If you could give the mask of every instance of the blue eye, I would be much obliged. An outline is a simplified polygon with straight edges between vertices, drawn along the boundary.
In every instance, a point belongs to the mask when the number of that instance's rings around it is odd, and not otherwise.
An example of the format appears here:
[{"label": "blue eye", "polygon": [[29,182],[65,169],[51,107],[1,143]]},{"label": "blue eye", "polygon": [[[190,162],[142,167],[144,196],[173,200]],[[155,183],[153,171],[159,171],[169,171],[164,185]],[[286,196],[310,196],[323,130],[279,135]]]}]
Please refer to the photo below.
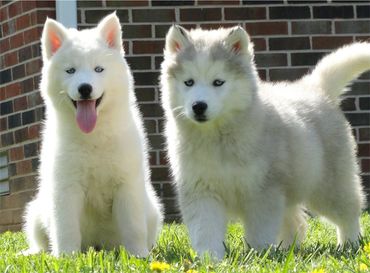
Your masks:
[{"label": "blue eye", "polygon": [[104,71],[104,68],[100,67],[102,66],[98,66],[94,68],[94,71],[98,73],[102,73],[100,72]]},{"label": "blue eye", "polygon": [[190,87],[194,85],[194,80],[192,79],[190,79],[186,81],[185,80],[184,84],[189,87]]},{"label": "blue eye", "polygon": [[76,71],[76,69],[74,68],[70,68],[66,70],[66,73],[70,74],[74,74]]},{"label": "blue eye", "polygon": [[217,87],[221,86],[226,82],[218,79],[217,79],[213,81],[213,86]]}]

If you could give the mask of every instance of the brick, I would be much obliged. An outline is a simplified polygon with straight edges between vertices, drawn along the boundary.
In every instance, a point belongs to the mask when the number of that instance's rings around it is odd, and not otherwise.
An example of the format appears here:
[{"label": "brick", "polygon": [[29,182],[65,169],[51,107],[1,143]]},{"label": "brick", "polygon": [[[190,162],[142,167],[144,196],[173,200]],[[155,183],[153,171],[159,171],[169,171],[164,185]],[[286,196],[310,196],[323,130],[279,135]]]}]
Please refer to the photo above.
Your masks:
[{"label": "brick", "polygon": [[332,32],[331,25],[331,21],[297,21],[291,23],[292,25],[292,34],[329,34]]},{"label": "brick", "polygon": [[368,95],[369,93],[369,83],[365,82],[358,82],[354,81],[352,85],[349,91],[349,92],[345,93],[348,95]]},{"label": "brick", "polygon": [[30,18],[29,14],[26,14],[21,16],[16,19],[16,27],[17,31],[19,31],[30,26]]},{"label": "brick", "polygon": [[132,14],[133,22],[174,22],[175,20],[175,11],[172,9],[143,9],[137,10],[139,9],[134,9],[133,11],[132,9]]},{"label": "brick", "polygon": [[[56,18],[56,14],[55,10],[38,10],[37,12],[36,21],[37,19],[37,24],[44,24],[47,18],[47,17],[55,19]],[[37,1],[40,2],[45,2],[43,1]]]},{"label": "brick", "polygon": [[169,175],[169,169],[165,167],[159,167],[155,168],[152,168],[151,181],[168,181],[170,180]]},{"label": "brick", "polygon": [[258,74],[259,78],[263,80],[264,81],[268,80],[267,79],[267,74],[265,69],[257,69]]},{"label": "brick", "polygon": [[0,71],[0,85],[3,84],[5,84],[11,81],[12,78],[11,73],[11,69],[8,69]]},{"label": "brick", "polygon": [[29,44],[36,41],[40,41],[39,40],[41,36],[41,29],[37,28],[31,28],[33,29],[29,29],[23,32],[24,43],[27,44]]},{"label": "brick", "polygon": [[362,33],[366,34],[370,33],[370,20],[358,21],[349,21],[345,20],[347,21],[336,21],[335,24],[335,33],[346,33],[350,34],[357,33],[357,34]]},{"label": "brick", "polygon": [[124,39],[141,38],[149,38],[152,36],[151,29],[151,25],[125,25],[122,27],[123,31],[123,37]]},{"label": "brick", "polygon": [[152,7],[153,6],[189,6],[194,5],[195,1],[196,0],[175,0],[177,1],[169,0],[151,0]]},{"label": "brick", "polygon": [[140,70],[151,69],[151,57],[149,56],[135,56],[131,57],[126,57],[127,62],[132,70]]},{"label": "brick", "polygon": [[37,57],[41,57],[41,44],[39,43],[37,44],[35,46],[35,44],[31,46],[32,52],[32,56],[33,58]]},{"label": "brick", "polygon": [[3,210],[8,209],[23,208],[25,204],[32,200],[33,197],[36,191],[35,190],[31,190],[31,191],[20,192],[15,194],[11,194],[6,196],[2,196],[0,199],[0,206]]},{"label": "brick", "polygon": [[21,114],[16,114],[8,116],[8,125],[9,129],[13,129],[13,128],[21,126]]},{"label": "brick", "polygon": [[153,150],[163,150],[164,148],[165,141],[163,135],[149,135],[148,137],[150,148]]},{"label": "brick", "polygon": [[43,104],[43,100],[41,96],[40,92],[34,92],[36,93],[31,93],[31,94],[27,96],[28,104],[29,107],[34,107],[40,105],[41,105]]},{"label": "brick", "polygon": [[1,135],[1,146],[4,147],[9,146],[13,144],[14,144],[14,137],[13,132],[8,132],[10,133],[5,133]]},{"label": "brick", "polygon": [[36,8],[36,1],[21,1],[22,3],[22,11],[25,12],[32,10]]},{"label": "brick", "polygon": [[136,96],[138,101],[141,102],[146,102],[155,101],[155,92],[154,88],[136,88],[135,91]]},{"label": "brick", "polygon": [[263,7],[250,8],[242,7],[238,7],[236,8],[226,8],[224,9],[225,19],[228,20],[249,20],[266,19],[266,9]]},{"label": "brick", "polygon": [[19,146],[17,147],[16,147],[9,149],[9,156],[10,162],[16,161],[24,159],[24,155],[23,146]]},{"label": "brick", "polygon": [[362,144],[358,144],[358,156],[361,157],[370,157],[370,143],[366,143]]},{"label": "brick", "polygon": [[244,5],[269,5],[278,4],[282,4],[285,2],[282,0],[243,0],[242,3]]},{"label": "brick", "polygon": [[228,23],[219,22],[217,23],[200,23],[199,26],[204,29],[210,29],[227,28],[234,27],[235,25],[235,23],[230,23],[232,22]]},{"label": "brick", "polygon": [[176,199],[165,199],[164,205],[165,213],[166,215],[177,214],[179,213],[178,205]]},{"label": "brick", "polygon": [[356,109],[356,103],[355,105],[356,99],[352,97],[348,97],[350,98],[346,98],[341,101],[341,105],[340,106],[343,112],[344,111],[355,111]]},{"label": "brick", "polygon": [[310,49],[310,42],[308,37],[288,37],[286,38],[269,38],[269,46],[270,50],[285,50],[283,51],[289,50],[293,50]]},{"label": "brick", "polygon": [[359,130],[359,140],[362,141],[370,141],[370,127],[366,127],[368,128],[361,128],[357,129]]},{"label": "brick", "polygon": [[[5,39],[1,39],[0,42],[0,47],[2,50],[2,52],[5,52],[9,50],[10,48],[10,39],[8,38],[3,38]],[[1,83],[1,76],[0,78],[0,85]]]},{"label": "brick", "polygon": [[329,2],[326,0],[287,0],[287,3],[290,4],[312,4],[325,3]]},{"label": "brick", "polygon": [[291,53],[291,62],[292,66],[305,66],[310,65],[310,66],[314,65],[318,64],[316,63],[326,54],[323,52],[311,52],[307,53]]},{"label": "brick", "polygon": [[12,177],[16,175],[16,164],[14,163],[12,163],[8,165],[9,177]]},{"label": "brick", "polygon": [[310,10],[309,6],[280,6],[278,7],[269,7],[269,15],[270,19],[302,19],[309,18],[311,17]]},{"label": "brick", "polygon": [[19,34],[14,35],[10,37],[10,41],[9,41],[11,45],[12,48],[18,48],[25,44],[24,43],[23,33],[19,33]]},{"label": "brick", "polygon": [[13,105],[12,101],[8,101],[6,102],[0,103],[0,113],[1,115],[5,115],[9,114],[13,112]]},{"label": "brick", "polygon": [[361,168],[362,172],[366,173],[370,172],[370,159],[362,159],[361,162]]},{"label": "brick", "polygon": [[121,1],[113,0],[109,0],[105,2],[108,7],[126,7],[143,6],[148,6],[149,4],[149,0],[127,0]]},{"label": "brick", "polygon": [[4,118],[0,118],[0,131],[3,132],[7,130],[8,128],[7,123],[7,119],[5,116]]},{"label": "brick", "polygon": [[144,118],[149,117],[153,118],[156,117],[163,117],[163,110],[161,106],[159,104],[155,103],[149,104],[139,104],[139,107],[142,114]]},{"label": "brick", "polygon": [[156,56],[154,60],[155,64],[155,69],[159,70],[160,68],[161,70],[161,65],[164,59],[163,56]]},{"label": "brick", "polygon": [[149,154],[149,160],[150,166],[152,166],[157,165],[156,158],[156,156],[157,152],[150,151]]},{"label": "brick", "polygon": [[31,46],[27,46],[27,47],[22,48],[18,50],[18,56],[19,62],[22,62],[32,58],[32,48]]},{"label": "brick", "polygon": [[158,85],[159,79],[159,73],[157,72],[135,72],[134,75],[135,83],[137,86],[148,85]]},{"label": "brick", "polygon": [[27,174],[31,172],[32,170],[32,165],[31,160],[25,160],[16,163],[16,171],[18,175]]},{"label": "brick", "polygon": [[[104,17],[109,14],[113,12],[114,10],[101,9],[99,10],[86,10],[85,13],[86,23],[92,24],[96,24]],[[117,17],[118,16],[121,23],[126,22],[127,24],[128,20],[128,11],[126,10],[117,10],[116,13]]]},{"label": "brick", "polygon": [[257,51],[265,51],[267,47],[266,43],[266,39],[264,38],[256,38],[252,37],[252,40],[251,38],[253,45],[254,43],[254,50]]},{"label": "brick", "polygon": [[20,191],[31,190],[35,189],[37,186],[37,177],[34,175],[30,175],[28,176],[16,178],[11,179],[10,183],[9,184],[11,193],[15,193]]},{"label": "brick", "polygon": [[10,67],[8,66],[12,66],[18,63],[18,59],[17,52],[12,52],[4,55],[4,60],[5,66]]},{"label": "brick", "polygon": [[287,22],[259,22],[257,23],[247,23],[246,22],[245,27],[248,33],[253,36],[256,35],[275,35],[288,34],[288,27]]},{"label": "brick", "polygon": [[163,189],[162,191],[163,197],[171,197],[176,196],[176,189],[174,185],[170,183],[163,183]]},{"label": "brick", "polygon": [[4,93],[5,93],[4,99],[6,99],[11,98],[20,94],[21,92],[20,85],[17,81],[16,83],[13,83],[6,86],[5,89]]},{"label": "brick", "polygon": [[35,122],[35,110],[31,110],[29,111],[23,112],[22,115],[22,125],[25,125]]},{"label": "brick", "polygon": [[38,1],[36,0],[36,6],[39,8],[55,8],[55,0],[48,0]]},{"label": "brick", "polygon": [[271,82],[272,81],[283,81],[288,80],[292,81],[296,80],[300,78],[307,73],[309,69],[307,68],[281,68],[279,69],[270,69],[269,73]]},{"label": "brick", "polygon": [[[240,1],[238,0],[198,0],[197,3],[198,7],[200,5],[215,5],[219,6],[232,5],[239,5],[240,3]],[[174,0],[173,2],[175,2]]]},{"label": "brick", "polygon": [[370,110],[370,97],[363,97],[359,98],[359,106],[360,110]]},{"label": "brick", "polygon": [[28,78],[28,79],[22,81],[21,84],[21,89],[22,93],[27,93],[35,90],[35,87],[34,82],[32,78]]},{"label": "brick", "polygon": [[133,53],[136,54],[155,54],[155,53],[159,54],[163,53],[163,50],[165,42],[165,41],[160,40],[162,41],[134,41],[133,44]]},{"label": "brick", "polygon": [[[85,0],[83,1],[77,1],[77,7],[85,7],[89,8],[94,7],[102,7],[102,1],[95,1],[97,0],[93,1]],[[109,5],[108,3],[113,2],[125,2],[123,1],[119,1],[113,0],[111,1],[107,0],[109,1],[104,1],[107,3],[107,7]]]},{"label": "brick", "polygon": [[25,65],[23,64],[19,65],[18,65],[12,68],[12,79],[15,80],[25,77],[26,73],[25,69]]},{"label": "brick", "polygon": [[197,8],[193,8],[187,9],[189,8],[185,9],[180,9],[180,20],[183,21],[214,21],[221,20],[221,9],[219,8],[200,8],[202,9]]},{"label": "brick", "polygon": [[30,139],[39,139],[41,136],[40,131],[41,133],[41,128],[40,124],[34,124],[36,125],[31,125],[28,129],[28,135]]},{"label": "brick", "polygon": [[159,165],[168,166],[169,166],[169,162],[167,153],[164,151],[160,151],[159,154]]},{"label": "brick", "polygon": [[343,18],[352,18],[354,17],[354,13],[353,6],[345,5],[347,6],[314,6],[313,9],[313,17],[316,18]]},{"label": "brick", "polygon": [[370,5],[358,5],[357,7],[356,5],[356,10],[357,18],[370,18]]},{"label": "brick", "polygon": [[35,112],[35,122],[37,122],[43,120],[45,117],[45,107],[43,106],[41,107],[39,107],[34,110]]},{"label": "brick", "polygon": [[41,60],[39,59],[35,60],[34,60],[25,64],[26,68],[26,74],[29,75],[35,74],[40,72],[42,65]]},{"label": "brick", "polygon": [[156,122],[155,120],[144,120],[144,124],[145,130],[147,134],[153,134],[157,133],[157,129]]},{"label": "brick", "polygon": [[312,37],[312,48],[315,49],[335,49],[340,47],[346,44],[353,42],[353,38],[349,36],[327,36],[323,37],[319,36],[320,37]]},{"label": "brick", "polygon": [[259,67],[267,67],[282,66],[286,66],[287,64],[287,54],[279,53],[275,54],[267,53],[257,53],[255,56],[255,60],[258,68]]},{"label": "brick", "polygon": [[29,136],[28,135],[28,128],[23,128],[21,129],[20,129],[14,132],[14,137],[15,143],[20,143],[25,141],[28,140]]},{"label": "brick", "polygon": [[38,154],[38,143],[36,142],[32,143],[31,143],[24,145],[24,155],[26,158],[31,157],[37,156]]},{"label": "brick", "polygon": [[370,115],[367,113],[345,113],[345,115],[348,120],[352,126],[366,126],[370,124]]},{"label": "brick", "polygon": [[16,16],[22,13],[22,6],[21,1],[16,1],[12,2],[8,7],[8,11],[10,19],[11,18]]}]

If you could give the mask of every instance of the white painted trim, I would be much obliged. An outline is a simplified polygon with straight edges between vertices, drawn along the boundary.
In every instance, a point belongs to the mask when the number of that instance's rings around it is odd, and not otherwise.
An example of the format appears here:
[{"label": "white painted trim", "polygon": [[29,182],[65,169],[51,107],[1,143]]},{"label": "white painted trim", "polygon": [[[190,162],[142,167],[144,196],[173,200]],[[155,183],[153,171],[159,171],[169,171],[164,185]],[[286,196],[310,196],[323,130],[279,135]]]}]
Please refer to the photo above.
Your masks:
[{"label": "white painted trim", "polygon": [[56,0],[56,17],[57,21],[61,23],[65,26],[69,28],[77,28],[77,1],[75,0]]}]

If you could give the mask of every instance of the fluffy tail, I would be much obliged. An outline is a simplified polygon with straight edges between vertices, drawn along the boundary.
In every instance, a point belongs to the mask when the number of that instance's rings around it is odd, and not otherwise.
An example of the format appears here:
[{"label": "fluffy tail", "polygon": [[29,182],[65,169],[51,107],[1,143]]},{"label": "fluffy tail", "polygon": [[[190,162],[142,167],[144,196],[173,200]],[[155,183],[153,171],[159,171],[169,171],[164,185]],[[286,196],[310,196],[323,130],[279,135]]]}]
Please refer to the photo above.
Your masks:
[{"label": "fluffy tail", "polygon": [[362,73],[370,69],[370,43],[365,42],[363,43],[356,43],[343,47],[332,53],[324,57],[317,65],[310,75],[307,76],[307,80],[309,80],[311,84],[317,85],[319,90],[325,93],[330,99],[337,100],[340,95],[345,92],[346,85],[357,77]]}]

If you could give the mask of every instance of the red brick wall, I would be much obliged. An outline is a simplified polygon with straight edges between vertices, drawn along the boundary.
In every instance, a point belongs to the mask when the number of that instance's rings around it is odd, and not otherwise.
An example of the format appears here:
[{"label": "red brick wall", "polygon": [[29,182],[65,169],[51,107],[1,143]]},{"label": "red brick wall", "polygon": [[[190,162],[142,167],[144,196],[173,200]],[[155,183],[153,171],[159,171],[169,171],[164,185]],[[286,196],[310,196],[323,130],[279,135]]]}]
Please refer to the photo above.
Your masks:
[{"label": "red brick wall", "polygon": [[5,229],[16,230],[20,228],[22,212],[25,202],[29,201],[36,189],[35,175],[38,163],[38,155],[40,140],[40,122],[43,117],[43,103],[38,90],[40,75],[41,64],[39,39],[46,16],[55,18],[55,1],[2,1],[0,5],[0,100],[0,152],[8,152],[10,195],[0,197],[0,232]]},{"label": "red brick wall", "polygon": [[[78,1],[78,28],[92,27],[106,14],[115,10],[122,21],[124,45],[128,61],[134,73],[136,84],[136,92],[144,118],[151,147],[152,180],[166,206],[167,219],[172,220],[178,216],[167,164],[165,157],[163,132],[163,112],[159,104],[158,79],[165,34],[173,22],[178,23],[188,28],[201,26],[207,28],[240,24],[251,34],[256,50],[256,60],[261,78],[269,80],[293,80],[307,72],[322,55],[344,44],[357,40],[370,40],[370,5],[362,1],[334,1],[331,5],[323,1],[210,1],[152,1],[148,0],[136,1],[107,1]],[[50,17],[54,17],[52,2],[32,2],[34,8],[30,11],[19,11],[10,16],[10,11],[25,4],[3,2],[0,8],[1,16],[6,13],[6,19],[1,19],[1,55],[0,59],[1,87],[1,134],[0,152],[7,151],[9,156],[11,177],[11,196],[0,197],[0,230],[19,226],[20,219],[19,212],[35,187],[34,172],[37,165],[37,148],[39,144],[38,130],[40,125],[39,121],[42,116],[42,103],[36,90],[38,81],[40,64],[39,59],[38,37],[47,12],[51,12]],[[359,145],[359,161],[362,167],[364,184],[370,187],[370,73],[366,73],[353,84],[352,91],[346,94],[342,107],[354,128],[353,132]],[[37,14],[38,23],[36,39],[25,45],[19,45],[15,42],[4,51],[2,45],[8,43],[22,31],[20,29],[10,34],[5,30],[13,19],[22,18],[24,14],[33,12]],[[32,57],[25,60],[19,58],[19,50],[31,46]],[[15,69],[20,64],[24,66],[24,76],[17,79],[13,78],[9,81],[3,83],[3,77],[13,77],[23,68]],[[11,58],[5,56],[15,51],[13,63],[5,60]]]}]

